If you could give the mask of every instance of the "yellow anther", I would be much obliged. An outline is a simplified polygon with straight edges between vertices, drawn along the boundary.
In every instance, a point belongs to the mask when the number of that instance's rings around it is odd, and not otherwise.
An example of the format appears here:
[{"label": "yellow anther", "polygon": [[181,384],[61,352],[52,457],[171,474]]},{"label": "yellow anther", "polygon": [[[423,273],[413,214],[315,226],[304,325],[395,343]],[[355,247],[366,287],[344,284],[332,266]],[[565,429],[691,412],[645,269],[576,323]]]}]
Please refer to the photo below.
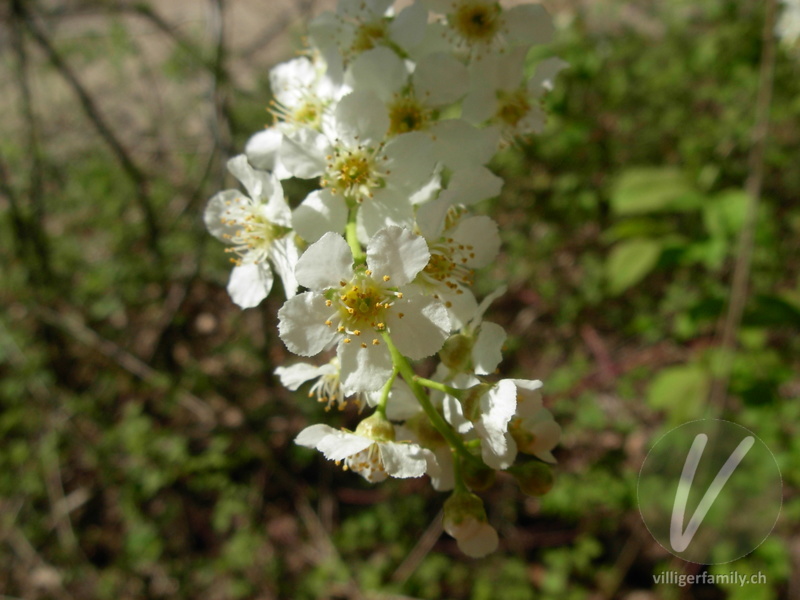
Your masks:
[{"label": "yellow anther", "polygon": [[390,276],[386,275],[383,276],[383,281],[386,282],[387,282],[391,279]]},{"label": "yellow anther", "polygon": [[349,338],[344,338],[343,342],[347,344],[351,343],[352,340]]}]

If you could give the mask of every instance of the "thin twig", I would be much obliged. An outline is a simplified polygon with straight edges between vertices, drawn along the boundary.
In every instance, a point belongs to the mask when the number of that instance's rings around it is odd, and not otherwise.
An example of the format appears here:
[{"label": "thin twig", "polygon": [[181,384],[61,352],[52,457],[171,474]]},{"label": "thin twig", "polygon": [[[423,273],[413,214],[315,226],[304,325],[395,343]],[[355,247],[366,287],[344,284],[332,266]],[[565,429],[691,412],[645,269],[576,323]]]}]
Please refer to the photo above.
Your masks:
[{"label": "thin twig", "polygon": [[[156,370],[135,356],[111,341],[104,338],[84,323],[82,317],[76,313],[65,315],[43,307],[39,307],[36,312],[42,320],[64,331],[86,346],[92,348],[113,361],[119,366],[136,377],[159,389],[169,387],[170,376]],[[176,387],[178,400],[181,405],[195,415],[200,423],[207,426],[212,426],[216,424],[216,417],[212,408],[204,401],[186,389]]]},{"label": "thin twig", "polygon": [[433,548],[441,536],[443,529],[443,511],[439,511],[437,515],[429,525],[417,543],[394,572],[391,577],[391,581],[402,584],[406,582],[416,570]]},{"label": "thin twig", "polygon": [[11,7],[12,25],[10,29],[11,44],[16,58],[16,76],[21,95],[20,107],[26,127],[27,147],[29,153],[30,170],[29,174],[28,193],[32,210],[28,223],[30,229],[25,232],[34,250],[39,263],[35,268],[41,269],[41,273],[32,273],[33,277],[43,281],[52,281],[52,275],[49,246],[43,225],[44,216],[43,187],[44,172],[42,154],[39,143],[39,129],[34,110],[34,101],[30,83],[30,69],[26,47],[19,24],[23,19],[21,5],[21,0],[13,0]]},{"label": "thin twig", "polygon": [[766,0],[764,24],[762,34],[762,50],[756,106],[755,120],[751,135],[751,145],[748,161],[749,174],[745,186],[748,197],[745,220],[739,239],[727,314],[723,323],[721,339],[719,346],[724,355],[722,370],[712,383],[709,399],[712,406],[723,411],[726,401],[736,343],[736,337],[742,318],[747,299],[757,217],[765,170],[765,155],[774,80],[776,45],[775,34],[776,0]]},{"label": "thin twig", "polygon": [[135,197],[144,217],[149,249],[156,259],[159,269],[163,270],[164,264],[160,238],[160,229],[150,193],[147,177],[106,122],[94,100],[70,67],[36,23],[34,18],[23,5],[19,7],[24,19],[24,24],[50,61],[78,98],[84,113],[116,158],[134,188]]}]

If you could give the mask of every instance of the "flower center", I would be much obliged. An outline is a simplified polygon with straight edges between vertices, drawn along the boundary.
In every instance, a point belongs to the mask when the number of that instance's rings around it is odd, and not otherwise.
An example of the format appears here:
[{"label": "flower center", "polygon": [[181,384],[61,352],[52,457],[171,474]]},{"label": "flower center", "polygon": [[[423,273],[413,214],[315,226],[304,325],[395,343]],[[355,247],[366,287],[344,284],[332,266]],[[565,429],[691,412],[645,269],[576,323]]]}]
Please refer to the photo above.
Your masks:
[{"label": "flower center", "polygon": [[447,238],[429,247],[431,257],[428,263],[422,271],[423,278],[436,287],[443,285],[457,294],[463,294],[462,286],[471,286],[473,282],[474,271],[468,265],[475,256],[473,245],[457,243],[453,238]]},{"label": "flower center", "polygon": [[463,2],[450,17],[451,25],[459,36],[468,43],[485,43],[491,41],[497,33],[500,27],[500,15],[502,10],[497,2],[489,2],[477,0]]},{"label": "flower center", "polygon": [[396,135],[426,128],[430,117],[430,112],[413,97],[397,97],[389,107],[390,126],[389,135]]},{"label": "flower center", "polygon": [[386,311],[390,306],[390,299],[385,291],[381,289],[369,278],[365,278],[356,280],[343,289],[339,296],[341,303],[339,309],[343,321],[350,330],[357,331],[370,327],[381,330],[385,327],[383,318]]},{"label": "flower center", "polygon": [[312,94],[307,94],[298,105],[293,108],[286,106],[275,101],[270,102],[271,106],[269,110],[277,121],[281,121],[296,126],[305,126],[318,130],[320,127],[325,104],[321,99]]},{"label": "flower center", "polygon": [[387,479],[387,474],[381,457],[379,445],[376,443],[371,445],[367,448],[345,459],[345,465],[351,470],[358,473],[370,482],[379,482]]},{"label": "flower center", "polygon": [[260,263],[267,259],[269,250],[274,240],[281,235],[283,229],[269,221],[261,214],[259,206],[253,204],[246,199],[240,197],[228,203],[229,207],[220,219],[224,225],[239,228],[232,234],[225,235],[232,245],[224,251],[236,254],[239,258],[231,258],[231,262],[240,266],[245,261],[249,264]]},{"label": "flower center", "polygon": [[382,19],[379,21],[368,23],[361,23],[356,29],[353,42],[350,48],[350,52],[354,56],[373,48],[381,41],[388,37],[388,20]]},{"label": "flower center", "polygon": [[528,95],[525,89],[519,89],[513,92],[498,91],[498,100],[499,106],[496,115],[497,119],[509,126],[514,127],[529,113],[532,107],[529,101]]},{"label": "flower center", "polygon": [[383,174],[377,168],[379,159],[378,154],[383,145],[374,148],[361,145],[352,150],[336,149],[333,155],[328,157],[329,162],[326,173],[322,180],[322,185],[331,189],[332,193],[340,193],[361,202],[365,196],[372,197],[372,190],[383,184]]}]

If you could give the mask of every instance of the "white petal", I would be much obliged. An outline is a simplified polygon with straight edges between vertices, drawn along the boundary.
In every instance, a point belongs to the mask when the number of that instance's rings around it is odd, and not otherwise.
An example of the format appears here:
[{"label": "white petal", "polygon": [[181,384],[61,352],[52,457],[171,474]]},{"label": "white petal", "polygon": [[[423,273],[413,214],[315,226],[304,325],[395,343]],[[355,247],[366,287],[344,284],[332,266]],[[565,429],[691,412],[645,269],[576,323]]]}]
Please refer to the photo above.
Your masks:
[{"label": "white petal", "polygon": [[330,460],[342,460],[368,448],[375,442],[369,438],[342,431],[334,431],[317,443],[317,448]]},{"label": "white petal", "polygon": [[393,95],[406,85],[408,77],[408,71],[403,60],[387,47],[380,46],[369,50],[359,55],[351,64],[346,75],[346,83],[355,89],[374,92],[384,104],[392,100]]},{"label": "white petal", "polygon": [[325,299],[322,295],[312,292],[305,292],[287,300],[278,312],[279,322],[279,335],[289,350],[294,353],[303,356],[314,356],[323,350],[334,338],[336,334],[335,329],[325,325],[325,320],[329,318],[332,312],[330,307],[326,306]]},{"label": "white petal", "polygon": [[306,241],[310,243],[317,242],[326,232],[333,232],[341,234],[345,229],[348,217],[348,209],[345,201],[341,195],[335,195],[326,189],[312,191],[301,204],[293,211],[292,220],[295,231]]},{"label": "white petal", "polygon": [[313,290],[322,290],[333,287],[339,287],[340,281],[350,281],[353,275],[353,256],[349,246],[341,235],[330,232],[322,236],[318,241],[311,245],[299,259],[295,271],[298,282],[302,285]]},{"label": "white petal", "polygon": [[299,445],[310,448],[317,448],[318,443],[327,436],[338,431],[329,426],[324,424],[316,424],[305,428],[298,434],[294,441]]},{"label": "white petal", "polygon": [[419,413],[422,409],[419,403],[408,385],[402,380],[398,378],[395,382],[390,392],[386,407],[386,414],[389,419],[393,421],[404,421]]},{"label": "white petal", "polygon": [[[498,102],[497,97],[492,88],[488,86],[473,88],[466,96],[462,104],[462,118],[475,125],[479,125],[487,121],[497,112],[498,106]],[[474,74],[473,77],[478,77]]]},{"label": "white petal", "polygon": [[536,44],[544,44],[552,42],[555,32],[552,19],[543,6],[539,4],[526,4],[513,7],[504,12],[503,19],[510,43],[515,45],[519,44],[528,46]]},{"label": "white petal", "polygon": [[483,322],[472,350],[472,360],[475,373],[481,375],[487,375],[493,373],[502,360],[502,348],[507,338],[505,330],[499,325],[489,322]]},{"label": "white petal", "polygon": [[318,366],[306,363],[299,363],[286,367],[277,367],[274,373],[279,376],[283,386],[292,391],[296,391],[301,385],[310,380],[318,377],[323,374]]},{"label": "white petal", "polygon": [[541,61],[537,66],[534,75],[529,81],[527,86],[529,91],[534,97],[538,97],[544,92],[552,89],[556,75],[562,70],[569,67],[569,63],[556,57],[551,57]]},{"label": "white petal", "polygon": [[481,436],[481,452],[482,458],[486,465],[494,469],[501,470],[507,469],[514,463],[517,453],[517,446],[512,436],[507,433],[502,433],[489,429],[489,431],[482,430],[480,423],[476,423],[476,429]]},{"label": "white petal", "polygon": [[423,450],[420,446],[413,444],[384,443],[379,445],[382,461],[387,473],[392,477],[401,478],[408,478],[419,477],[425,474],[427,467],[427,462],[425,453],[430,451]]},{"label": "white petal", "polygon": [[388,115],[384,105],[375,93],[368,91],[354,91],[341,99],[335,110],[337,134],[347,145],[368,144],[376,144],[383,140],[390,124]]},{"label": "white petal", "polygon": [[233,302],[242,308],[249,308],[257,306],[269,293],[273,284],[273,275],[269,266],[262,264],[245,264],[232,268],[227,290]]},{"label": "white petal", "polygon": [[480,527],[470,537],[457,539],[457,543],[460,550],[465,554],[473,558],[481,558],[493,552],[498,548],[499,542],[499,538],[495,529],[487,523],[481,523]]},{"label": "white petal", "polygon": [[561,435],[561,428],[556,421],[552,419],[552,414],[549,419],[543,420],[535,424],[530,430],[535,436],[534,449],[534,455],[546,462],[555,463],[556,461],[550,450],[557,445]]},{"label": "white petal", "polygon": [[469,169],[486,164],[496,153],[500,137],[499,129],[492,127],[478,129],[463,119],[448,119],[433,124],[429,130],[434,140],[434,151],[436,160],[440,161],[452,170]]},{"label": "white petal", "polygon": [[490,305],[495,300],[505,294],[507,290],[507,286],[501,285],[483,299],[472,319],[472,326],[474,327],[481,322],[483,316]]},{"label": "white petal", "polygon": [[[434,298],[422,296],[415,296],[397,302],[387,317],[387,323],[394,343],[399,351],[405,356],[413,360],[418,360],[431,355],[439,351],[449,335],[450,321],[447,311],[443,304]],[[401,312],[405,315],[401,318],[398,316]]]},{"label": "white petal", "polygon": [[300,256],[298,248],[294,241],[294,236],[290,234],[275,240],[270,247],[269,252],[270,259],[282,282],[287,299],[297,294],[298,284],[295,274],[295,268]]},{"label": "white petal", "polygon": [[447,189],[443,191],[440,197],[445,198],[453,204],[459,204],[470,205],[499,195],[504,182],[502,178],[495,175],[485,167],[480,166],[467,170],[461,170],[454,172]]},{"label": "white petal", "polygon": [[467,433],[473,429],[472,423],[463,416],[463,409],[459,401],[450,395],[445,395],[442,404],[444,416],[448,423],[456,429],[462,435]]},{"label": "white petal", "polygon": [[386,145],[384,153],[388,160],[385,163],[385,168],[391,172],[390,177],[391,185],[398,189],[406,192],[410,195],[429,183],[435,171],[436,163],[434,155],[434,145],[427,133],[416,131],[401,134],[391,139]]},{"label": "white petal", "polygon": [[469,80],[469,74],[467,69],[462,63],[452,56],[444,53],[438,53],[424,57],[419,61],[413,75],[414,88],[417,95],[426,105],[436,107],[451,104],[459,100],[467,91]]},{"label": "white petal", "polygon": [[446,215],[448,210],[452,204],[448,199],[439,197],[437,199],[422,205],[417,208],[416,219],[417,226],[419,230],[426,239],[433,241],[438,240],[443,230]]},{"label": "white petal", "polygon": [[359,229],[359,238],[365,242],[369,242],[379,230],[392,226],[408,228],[413,227],[414,217],[413,208],[406,195],[396,190],[389,188],[383,188],[375,192],[372,198],[367,200],[360,206],[357,217]]},{"label": "white petal", "polygon": [[405,50],[411,50],[420,44],[424,38],[428,16],[427,10],[420,3],[416,2],[402,10],[389,24],[389,37]]},{"label": "white petal", "polygon": [[204,222],[209,232],[215,237],[223,242],[230,243],[229,238],[234,235],[241,229],[241,224],[237,223],[233,224],[226,224],[230,220],[226,217],[223,223],[223,215],[230,209],[230,205],[238,198],[242,198],[243,194],[240,191],[231,189],[219,192],[210,199],[207,204],[204,213]]},{"label": "white petal", "polygon": [[491,426],[494,430],[503,432],[507,431],[507,427],[510,420],[515,415],[517,404],[516,398],[517,394],[517,388],[512,380],[505,379],[501,381],[481,397],[481,420],[484,425]]},{"label": "white petal", "polygon": [[407,229],[392,226],[385,228],[377,232],[369,243],[367,250],[367,266],[379,280],[385,276],[390,277],[389,286],[402,286],[412,281],[416,276],[428,263],[430,256],[427,243],[423,237],[414,234]]},{"label": "white petal", "polygon": [[451,331],[459,329],[465,326],[474,313],[477,307],[477,302],[471,290],[464,288],[457,288],[463,293],[457,293],[449,288],[443,288],[447,291],[437,291],[438,296],[447,308],[451,323],[450,327]]},{"label": "white petal", "polygon": [[307,179],[319,176],[324,172],[326,165],[325,157],[330,153],[330,145],[328,139],[319,132],[307,128],[303,128],[290,135],[284,137],[280,150],[280,160],[287,170],[295,177]]},{"label": "white petal", "polygon": [[378,390],[384,386],[392,373],[392,360],[388,349],[382,341],[379,345],[373,345],[370,339],[365,339],[366,349],[359,344],[359,338],[354,337],[352,342],[348,344],[340,341],[337,353],[341,366],[341,374],[342,384],[348,394],[358,392],[365,392]]},{"label": "white petal", "polygon": [[499,252],[501,242],[497,223],[487,216],[474,216],[462,220],[456,227],[451,236],[458,244],[470,245],[475,256],[470,258],[468,263],[471,268],[482,268],[493,262]]},{"label": "white petal", "polygon": [[291,175],[279,160],[280,149],[283,142],[283,135],[278,129],[271,127],[255,134],[247,141],[245,148],[245,155],[252,166],[257,169],[274,172],[277,177],[282,180],[291,177]]}]

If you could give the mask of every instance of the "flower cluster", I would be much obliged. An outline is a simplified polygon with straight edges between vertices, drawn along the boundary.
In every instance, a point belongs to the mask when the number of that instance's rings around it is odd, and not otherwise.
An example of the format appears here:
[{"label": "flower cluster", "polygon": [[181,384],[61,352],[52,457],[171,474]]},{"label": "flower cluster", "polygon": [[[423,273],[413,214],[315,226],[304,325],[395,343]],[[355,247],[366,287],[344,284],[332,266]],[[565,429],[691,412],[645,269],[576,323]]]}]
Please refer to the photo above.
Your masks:
[{"label": "flower cluster", "polygon": [[[540,380],[495,379],[507,333],[499,325],[482,320],[484,313],[503,288],[479,302],[472,289],[475,271],[492,263],[501,248],[498,226],[490,217],[471,214],[472,205],[498,196],[504,182],[486,167],[499,148],[542,130],[546,118],[540,101],[565,63],[555,57],[532,63],[528,59],[532,46],[548,43],[554,33],[551,18],[538,3],[505,8],[496,0],[420,0],[395,13],[392,0],[340,0],[337,10],[317,17],[309,26],[310,47],[300,57],[275,67],[271,72],[273,124],[250,139],[243,154],[230,160],[227,167],[246,191],[224,190],[210,199],[204,216],[209,232],[228,244],[234,266],[227,290],[241,308],[257,306],[271,291],[275,272],[280,277],[287,300],[278,312],[280,338],[291,352],[303,357],[323,356],[320,363],[299,362],[276,370],[283,384],[292,391],[311,382],[309,394],[330,407],[358,406],[359,415],[371,410],[352,432],[317,423],[301,431],[296,441],[372,481],[428,475],[436,490],[453,490],[444,510],[445,527],[464,553],[477,558],[495,550],[499,539],[476,492],[488,488],[498,470],[512,474],[526,494],[544,494],[553,482],[549,467],[561,430],[540,400]],[[289,178],[313,180],[319,185],[303,198],[286,202],[281,182]],[[438,365],[430,379],[418,377],[411,362],[436,356]]]}]

